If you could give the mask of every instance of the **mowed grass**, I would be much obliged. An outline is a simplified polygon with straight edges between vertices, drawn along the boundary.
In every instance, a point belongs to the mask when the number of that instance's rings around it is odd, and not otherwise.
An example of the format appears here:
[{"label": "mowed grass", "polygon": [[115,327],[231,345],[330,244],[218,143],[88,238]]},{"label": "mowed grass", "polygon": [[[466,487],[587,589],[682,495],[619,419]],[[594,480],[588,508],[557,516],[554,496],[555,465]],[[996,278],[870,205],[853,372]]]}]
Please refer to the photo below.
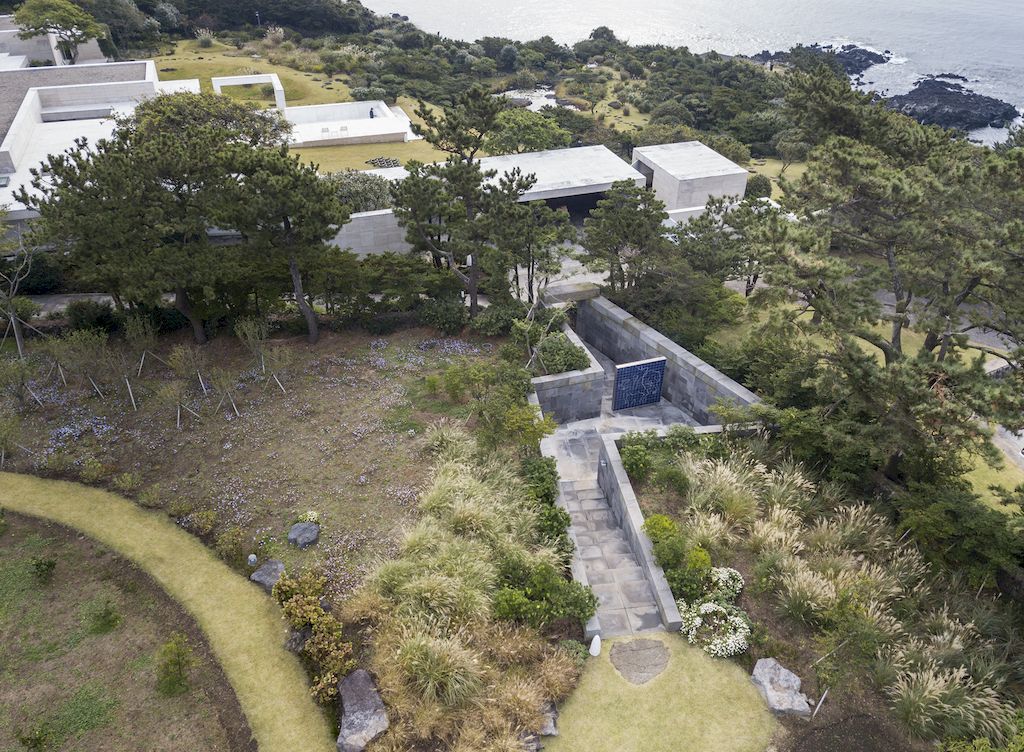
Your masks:
[{"label": "mowed grass", "polygon": [[991,489],[994,485],[1010,492],[1019,485],[1024,484],[1024,471],[1016,464],[1008,459],[1004,459],[1001,467],[994,467],[990,465],[982,458],[975,458],[974,467],[966,476],[983,502],[995,509],[1009,514],[1014,512],[1014,508],[1001,504],[998,496]]},{"label": "mowed grass", "polygon": [[[201,749],[210,752],[230,752],[248,746],[250,735],[233,693],[189,616],[136,567],[78,532],[43,520],[7,513],[7,530],[0,534],[0,750],[17,749],[17,737],[45,737],[47,749],[87,749],[126,752],[139,749]],[[198,662],[189,675],[189,691],[174,697],[161,696],[157,690],[154,655],[175,630],[186,633]],[[50,559],[56,564],[50,581],[42,584],[33,573],[33,559]]]},{"label": "mowed grass", "polygon": [[286,632],[278,606],[257,587],[232,571],[197,539],[184,532],[163,515],[143,510],[115,494],[75,484],[0,472],[0,507],[52,520],[75,529],[109,547],[143,569],[192,615],[206,636],[213,654],[231,683],[262,752],[334,750],[329,723],[310,697],[307,677],[297,658],[282,647]]},{"label": "mowed grass", "polygon": [[651,633],[643,637],[664,641],[670,652],[670,661],[664,672],[646,684],[634,685],[621,676],[609,660],[612,641],[606,641],[599,657],[589,659],[580,684],[562,708],[559,720],[559,736],[544,741],[547,752],[681,752],[764,752],[777,725],[743,668],[730,661],[713,659],[687,643],[677,634]]},{"label": "mowed grass", "polygon": [[[289,106],[324,104],[351,100],[350,89],[338,75],[332,81],[321,74],[308,73],[272,63],[263,56],[257,59],[231,46],[216,42],[209,48],[201,48],[195,40],[178,42],[173,52],[153,58],[161,80],[199,79],[203,91],[212,91],[211,78],[258,73],[277,73],[285,90],[286,100]],[[226,95],[273,105],[273,97],[262,93],[260,84],[252,87],[231,87],[223,89]]]},{"label": "mowed grass", "polygon": [[788,180],[797,180],[807,169],[807,164],[802,162],[796,162],[790,165],[783,171],[783,164],[781,160],[773,158],[751,160],[750,169],[754,172],[768,176],[772,182],[773,189],[772,198],[778,200],[786,195],[780,183],[780,178],[784,177]]}]

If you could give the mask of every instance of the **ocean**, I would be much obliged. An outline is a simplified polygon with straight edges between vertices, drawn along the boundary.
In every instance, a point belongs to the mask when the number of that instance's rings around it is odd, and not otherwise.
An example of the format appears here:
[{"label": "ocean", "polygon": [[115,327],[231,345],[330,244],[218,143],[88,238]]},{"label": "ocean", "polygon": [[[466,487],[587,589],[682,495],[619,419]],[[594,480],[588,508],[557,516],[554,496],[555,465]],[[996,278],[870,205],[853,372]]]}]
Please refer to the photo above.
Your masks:
[{"label": "ocean", "polygon": [[660,44],[689,47],[694,53],[715,50],[724,54],[752,54],[764,49],[784,50],[798,43],[852,43],[879,51],[892,51],[893,61],[870,69],[864,79],[866,88],[893,95],[906,92],[925,74],[954,74],[966,77],[970,89],[1024,107],[1024,1],[1020,0],[756,0],[478,0],[362,0],[366,6],[381,14],[398,13],[406,15],[423,30],[467,41],[486,36],[502,36],[524,41],[546,35],[568,44],[587,37],[593,28],[603,25],[612,28],[619,38],[638,44]]}]

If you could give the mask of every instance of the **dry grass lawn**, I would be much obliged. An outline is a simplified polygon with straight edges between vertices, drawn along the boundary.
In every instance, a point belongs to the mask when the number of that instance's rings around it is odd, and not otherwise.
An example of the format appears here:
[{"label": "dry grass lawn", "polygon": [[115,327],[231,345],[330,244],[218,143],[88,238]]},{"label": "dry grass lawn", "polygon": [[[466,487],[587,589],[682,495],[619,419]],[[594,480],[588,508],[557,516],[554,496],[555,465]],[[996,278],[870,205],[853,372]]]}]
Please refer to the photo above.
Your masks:
[{"label": "dry grass lawn", "polygon": [[325,751],[334,749],[329,723],[310,696],[308,679],[297,658],[282,647],[286,631],[278,606],[256,586],[234,573],[197,539],[184,532],[161,514],[146,511],[111,493],[70,483],[0,472],[0,507],[48,519],[81,531],[140,566],[192,615],[207,637],[211,649],[231,683],[262,752]]},{"label": "dry grass lawn", "polygon": [[612,641],[606,641],[600,657],[589,659],[581,683],[560,711],[559,736],[545,741],[547,752],[682,752],[764,752],[776,728],[776,724],[759,694],[741,667],[730,661],[712,659],[674,634],[652,633],[643,636],[662,640],[669,648],[671,656],[666,670],[645,685],[634,685],[625,680],[612,665],[609,657]]}]

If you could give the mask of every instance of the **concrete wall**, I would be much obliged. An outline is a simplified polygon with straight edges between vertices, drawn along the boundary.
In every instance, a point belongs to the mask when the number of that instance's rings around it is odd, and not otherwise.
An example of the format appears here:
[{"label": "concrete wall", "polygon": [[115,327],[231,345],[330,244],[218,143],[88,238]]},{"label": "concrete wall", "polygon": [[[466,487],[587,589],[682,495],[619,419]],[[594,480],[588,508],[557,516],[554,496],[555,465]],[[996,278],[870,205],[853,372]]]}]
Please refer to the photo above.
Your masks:
[{"label": "concrete wall", "polygon": [[397,120],[397,116],[383,101],[375,100],[316,105],[297,106],[287,108],[285,114],[288,120],[294,123],[326,123],[338,121],[361,119],[370,119],[370,109],[374,111],[374,119]]},{"label": "concrete wall", "polygon": [[40,122],[42,109],[38,89],[30,89],[26,95],[0,147],[0,171],[8,173],[15,172],[17,165],[23,160],[25,152],[33,140],[36,123]]},{"label": "concrete wall", "polygon": [[221,94],[224,86],[245,86],[259,84],[270,84],[274,93],[276,108],[283,112],[286,108],[285,93],[277,73],[261,73],[257,74],[215,77],[211,78],[211,85],[215,93]]},{"label": "concrete wall", "polygon": [[344,249],[349,249],[360,255],[366,255],[391,251],[402,253],[409,251],[412,246],[405,240],[406,230],[401,226],[391,209],[354,213],[349,222],[344,225],[334,239],[333,244]]},{"label": "concrete wall", "polygon": [[748,405],[760,401],[753,393],[702,360],[605,298],[600,297],[579,301],[576,310],[576,331],[583,340],[592,344],[619,364],[662,356],[667,358],[663,390],[664,397],[691,414],[703,424],[716,423],[713,408],[716,402],[721,400],[738,405]]},{"label": "concrete wall", "polygon": [[734,174],[718,175],[679,181],[675,197],[675,205],[668,208],[675,209],[682,209],[698,207],[703,209],[709,198],[721,198],[735,196],[743,196],[746,188],[747,172]]},{"label": "concrete wall", "polygon": [[552,416],[557,423],[566,423],[600,416],[604,386],[605,374],[603,369],[576,334],[567,324],[561,329],[573,343],[582,348],[587,354],[590,365],[585,369],[537,377],[531,380],[543,414]]},{"label": "concrete wall", "polygon": [[616,519],[653,592],[663,625],[669,632],[680,630],[681,618],[673,596],[661,567],[656,564],[651,541],[643,530],[644,518],[622,462],[614,438],[605,434],[602,438],[597,481],[601,490],[605,495]]}]

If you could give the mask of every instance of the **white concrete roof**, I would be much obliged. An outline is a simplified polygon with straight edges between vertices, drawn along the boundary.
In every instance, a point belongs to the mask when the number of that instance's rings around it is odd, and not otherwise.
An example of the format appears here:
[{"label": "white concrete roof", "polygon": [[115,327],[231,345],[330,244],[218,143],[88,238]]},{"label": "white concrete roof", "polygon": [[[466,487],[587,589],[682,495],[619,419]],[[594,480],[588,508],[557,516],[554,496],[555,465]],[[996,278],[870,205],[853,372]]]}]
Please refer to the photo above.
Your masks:
[{"label": "white concrete roof", "polygon": [[[604,146],[598,145],[481,158],[480,165],[484,171],[496,171],[496,179],[518,167],[524,175],[534,174],[537,183],[523,195],[522,201],[558,198],[606,191],[614,182],[627,180],[643,186],[645,177]],[[367,171],[390,180],[401,180],[408,174],[405,168],[387,168]]]},{"label": "white concrete roof", "polygon": [[633,151],[633,160],[659,167],[676,178],[682,180],[741,173],[746,175],[748,171],[700,142],[691,141],[643,147],[636,147]]}]

